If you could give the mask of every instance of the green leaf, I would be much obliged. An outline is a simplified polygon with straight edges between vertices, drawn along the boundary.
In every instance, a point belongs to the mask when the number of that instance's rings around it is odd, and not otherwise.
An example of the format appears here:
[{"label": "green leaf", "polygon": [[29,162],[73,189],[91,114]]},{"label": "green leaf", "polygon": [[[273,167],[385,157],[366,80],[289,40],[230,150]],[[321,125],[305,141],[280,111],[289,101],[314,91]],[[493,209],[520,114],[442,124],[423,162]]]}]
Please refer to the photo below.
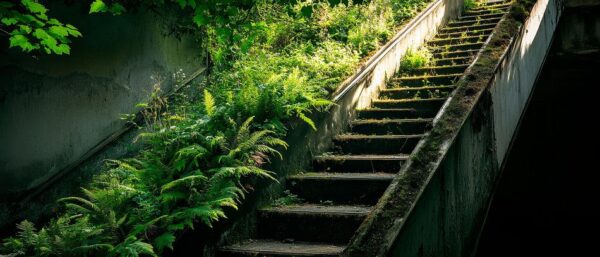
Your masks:
[{"label": "green leaf", "polygon": [[76,37],[81,37],[82,35],[78,30],[77,28],[69,24],[68,23],[65,27],[71,36]]},{"label": "green leaf", "polygon": [[49,19],[47,23],[50,25],[62,26],[62,23],[56,19],[52,18],[53,19]]},{"label": "green leaf", "polygon": [[67,55],[70,54],[70,46],[66,44],[60,44],[56,49],[55,47],[55,51],[58,55],[67,54]]},{"label": "green leaf", "polygon": [[208,17],[203,13],[201,9],[197,9],[193,18],[193,22],[198,26],[202,26],[208,24]]},{"label": "green leaf", "polygon": [[18,20],[16,18],[12,17],[10,18],[3,18],[2,17],[1,22],[7,26],[9,26],[14,25],[18,23]]},{"label": "green leaf", "polygon": [[65,37],[69,35],[69,32],[67,28],[66,27],[58,26],[53,26],[49,28],[49,30],[50,32],[60,36]]},{"label": "green leaf", "polygon": [[95,0],[90,6],[89,14],[90,13],[102,13],[107,11],[108,9],[107,5],[101,0]]},{"label": "green leaf", "polygon": [[19,25],[19,28],[20,32],[24,33],[25,34],[30,34],[32,32],[32,28],[30,26],[24,25]]},{"label": "green leaf", "polygon": [[32,0],[23,0],[21,1],[23,5],[26,9],[27,9],[32,13],[43,15],[44,14],[48,11],[47,10],[43,5]]},{"label": "green leaf", "polygon": [[174,242],[176,238],[175,237],[172,233],[167,232],[159,236],[154,240],[154,244],[158,249],[160,251],[164,250],[166,248],[173,249],[173,242]]},{"label": "green leaf", "polygon": [[182,9],[186,7],[187,3],[187,0],[178,0],[178,5],[179,3],[180,8],[182,8]]},{"label": "green leaf", "polygon": [[20,47],[23,51],[28,52],[39,48],[38,46],[31,44],[27,38],[28,37],[18,34],[10,37],[9,42],[10,40],[10,44],[9,46],[10,48],[15,47]]},{"label": "green leaf", "polygon": [[113,3],[110,8],[110,12],[114,15],[120,15],[126,11],[125,7],[122,5],[118,3]]}]

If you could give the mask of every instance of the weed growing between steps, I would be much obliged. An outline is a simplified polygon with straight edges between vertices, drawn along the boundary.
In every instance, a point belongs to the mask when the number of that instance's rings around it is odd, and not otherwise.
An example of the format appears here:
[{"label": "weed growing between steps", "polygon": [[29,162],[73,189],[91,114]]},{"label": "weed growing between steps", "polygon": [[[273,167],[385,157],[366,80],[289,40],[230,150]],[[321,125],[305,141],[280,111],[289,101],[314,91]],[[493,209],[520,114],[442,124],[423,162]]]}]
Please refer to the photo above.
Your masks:
[{"label": "weed growing between steps", "polygon": [[[177,236],[199,224],[210,226],[220,219],[225,218],[225,210],[237,208],[246,193],[253,190],[246,179],[259,178],[274,179],[276,174],[264,169],[270,158],[280,158],[278,149],[285,148],[286,123],[292,119],[301,119],[315,127],[307,116],[310,112],[327,107],[330,103],[327,98],[344,79],[355,71],[359,63],[389,38],[396,27],[418,13],[429,1],[425,0],[372,0],[364,3],[332,6],[326,1],[296,1],[292,4],[269,1],[257,1],[253,7],[240,13],[240,18],[248,19],[253,28],[262,28],[250,34],[251,42],[238,40],[232,45],[223,44],[230,41],[220,37],[235,37],[223,29],[223,23],[211,28],[211,22],[205,27],[210,44],[206,45],[214,64],[206,82],[201,85],[204,89],[199,99],[179,95],[172,103],[159,96],[157,91],[150,102],[139,106],[143,111],[143,132],[138,140],[145,148],[139,155],[129,159],[109,161],[108,168],[82,189],[82,195],[60,199],[62,208],[54,219],[41,228],[28,221],[20,222],[17,236],[4,240],[0,253],[15,256],[156,256],[171,249]],[[283,199],[285,205],[298,199]]]},{"label": "weed growing between steps", "polygon": [[425,139],[420,149],[414,153],[403,170],[400,178],[394,181],[390,187],[394,189],[390,193],[383,196],[385,205],[377,207],[367,220],[363,227],[370,227],[366,230],[360,230],[343,256],[380,256],[384,245],[390,246],[392,238],[388,238],[387,234],[390,228],[400,226],[402,221],[397,224],[399,216],[406,218],[418,195],[443,159],[445,150],[443,148],[449,146],[460,130],[475,105],[486,89],[495,72],[496,66],[513,38],[519,31],[521,23],[527,18],[531,9],[535,2],[526,0],[515,3],[510,10],[509,14],[495,29],[489,42],[470,71],[467,72],[464,80],[459,81],[457,90],[442,116]]},{"label": "weed growing between steps", "polygon": [[423,48],[416,50],[412,50],[408,51],[401,61],[400,68],[401,66],[402,71],[407,72],[411,71],[430,65],[433,57],[432,53],[427,48],[423,47]]}]

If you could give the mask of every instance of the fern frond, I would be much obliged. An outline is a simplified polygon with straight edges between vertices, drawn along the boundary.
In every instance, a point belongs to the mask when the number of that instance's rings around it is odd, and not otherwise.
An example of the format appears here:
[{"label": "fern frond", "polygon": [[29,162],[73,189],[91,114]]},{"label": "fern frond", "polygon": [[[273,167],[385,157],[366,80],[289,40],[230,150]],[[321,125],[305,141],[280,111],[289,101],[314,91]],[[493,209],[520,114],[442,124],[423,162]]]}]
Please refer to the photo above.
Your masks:
[{"label": "fern frond", "polygon": [[173,233],[168,232],[159,236],[154,239],[154,244],[160,252],[164,250],[166,248],[173,249],[173,243],[176,239]]},{"label": "fern frond", "polygon": [[317,130],[317,129],[313,120],[309,118],[302,112],[298,112],[297,116],[306,123],[315,131]]},{"label": "fern frond", "polygon": [[111,244],[94,244],[90,245],[86,245],[80,246],[73,248],[73,251],[78,252],[88,253],[91,252],[96,252],[100,250],[105,250],[110,251],[114,249],[114,245],[113,247]]},{"label": "fern frond", "polygon": [[204,92],[204,105],[207,115],[210,117],[214,116],[215,112],[215,102],[214,97],[210,93],[209,91],[205,89]]},{"label": "fern frond", "polygon": [[66,208],[74,211],[81,214],[89,214],[93,213],[91,210],[79,205],[71,203],[66,203],[65,206]]},{"label": "fern frond", "polygon": [[[81,207],[89,210],[90,211],[94,211],[99,213],[102,211],[101,208],[94,203],[86,199],[79,197],[66,197],[58,200],[58,202],[71,202],[72,204],[81,206]],[[88,208],[86,208],[80,205],[80,204],[84,204],[83,205],[90,207]],[[81,203],[79,204],[76,203]]]},{"label": "fern frond", "polygon": [[240,142],[246,141],[246,140],[250,133],[250,126],[254,118],[254,116],[247,118],[239,128],[236,136],[236,140],[235,141],[239,143]]},{"label": "fern frond", "polygon": [[181,178],[170,182],[166,184],[161,187],[161,193],[165,191],[167,191],[181,185],[192,186],[198,181],[202,183],[207,181],[208,179],[206,176],[202,175],[198,174],[200,175],[193,175]]},{"label": "fern frond", "polygon": [[199,165],[198,160],[204,157],[204,156],[210,152],[205,148],[199,145],[195,144],[179,149],[175,154],[175,158],[172,163],[176,171],[180,171],[184,170],[189,163],[193,163],[198,167]]},{"label": "fern frond", "polygon": [[265,143],[271,146],[280,146],[284,148],[285,149],[287,149],[289,145],[283,140],[279,138],[273,137],[265,137],[263,140]]}]

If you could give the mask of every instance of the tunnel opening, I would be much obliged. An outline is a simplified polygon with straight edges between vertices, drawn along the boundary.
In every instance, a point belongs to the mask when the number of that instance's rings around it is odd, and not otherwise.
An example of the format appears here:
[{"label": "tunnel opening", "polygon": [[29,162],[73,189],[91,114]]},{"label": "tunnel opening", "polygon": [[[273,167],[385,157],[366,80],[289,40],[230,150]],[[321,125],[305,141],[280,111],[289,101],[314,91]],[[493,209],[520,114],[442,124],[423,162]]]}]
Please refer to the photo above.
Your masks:
[{"label": "tunnel opening", "polygon": [[596,163],[597,157],[596,135],[597,99],[596,87],[600,85],[596,77],[600,71],[600,45],[597,40],[600,36],[600,7],[567,8],[559,24],[557,33],[527,109],[521,121],[520,127],[509,154],[503,165],[503,175],[498,185],[474,256],[568,256],[583,255],[595,250],[600,226],[600,212],[597,205],[600,188]]}]

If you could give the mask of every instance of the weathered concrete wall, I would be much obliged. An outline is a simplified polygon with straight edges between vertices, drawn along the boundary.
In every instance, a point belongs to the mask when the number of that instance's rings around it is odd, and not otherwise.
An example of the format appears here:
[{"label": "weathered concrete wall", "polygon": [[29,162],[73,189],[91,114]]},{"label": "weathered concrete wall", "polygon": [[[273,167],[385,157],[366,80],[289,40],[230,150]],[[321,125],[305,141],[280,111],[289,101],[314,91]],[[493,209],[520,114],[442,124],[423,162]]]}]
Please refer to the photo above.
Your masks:
[{"label": "weathered concrete wall", "polygon": [[515,45],[501,65],[496,75],[495,80],[490,89],[493,103],[495,133],[497,149],[497,159],[500,165],[506,154],[522,114],[525,109],[549,48],[560,16],[559,1],[538,1],[524,27],[524,33],[518,37]]},{"label": "weathered concrete wall", "polygon": [[538,75],[543,64],[562,10],[560,0],[539,0],[533,8],[530,16],[523,26],[520,34],[513,38],[513,43],[500,63],[495,76],[461,129],[456,139],[448,149],[443,160],[421,194],[401,229],[388,256],[467,256],[472,253],[485,218],[489,202],[500,174],[501,166],[521,117],[524,112]]},{"label": "weathered concrete wall", "polygon": [[0,196],[13,196],[17,193],[36,187],[79,158],[101,141],[124,125],[119,115],[134,112],[134,105],[147,98],[154,85],[160,84],[165,92],[172,84],[172,74],[180,69],[188,75],[202,66],[200,46],[190,37],[178,39],[166,35],[164,20],[144,10],[137,10],[121,16],[87,14],[87,7],[79,4],[65,7],[61,0],[49,6],[50,14],[79,28],[84,37],[73,41],[71,55],[63,56],[27,55],[3,45],[0,59],[0,118]]}]

